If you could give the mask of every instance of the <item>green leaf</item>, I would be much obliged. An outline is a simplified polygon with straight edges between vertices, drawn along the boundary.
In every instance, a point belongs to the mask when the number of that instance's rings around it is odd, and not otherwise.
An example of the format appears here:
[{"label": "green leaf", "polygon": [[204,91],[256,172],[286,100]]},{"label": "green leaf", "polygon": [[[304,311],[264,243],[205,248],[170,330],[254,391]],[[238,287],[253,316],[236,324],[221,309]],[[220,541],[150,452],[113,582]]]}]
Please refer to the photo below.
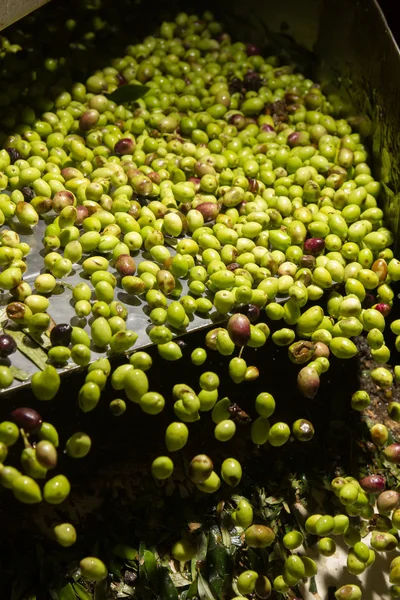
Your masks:
[{"label": "green leaf", "polygon": [[92,596],[82,585],[78,583],[73,583],[73,588],[75,592],[79,599],[80,600],[93,600]]},{"label": "green leaf", "polygon": [[216,600],[215,596],[213,595],[209,586],[207,582],[201,574],[202,573],[198,573],[198,591],[199,599],[202,600]]},{"label": "green leaf", "polygon": [[155,589],[157,585],[157,580],[158,570],[156,558],[152,552],[146,549],[143,554],[144,564],[144,569],[148,580],[152,589]]},{"label": "green leaf", "polygon": [[47,355],[44,351],[28,338],[27,338],[23,332],[6,328],[8,329],[3,330],[12,337],[16,343],[18,350],[28,358],[32,362],[39,368],[42,370],[45,368],[47,361]]},{"label": "green leaf", "polygon": [[30,375],[25,371],[17,367],[11,365],[10,370],[14,378],[20,381],[26,381],[29,379]]},{"label": "green leaf", "polygon": [[116,103],[117,104],[121,104],[133,102],[137,100],[146,94],[149,89],[149,86],[141,85],[128,84],[120,87],[115,90],[110,94],[107,95],[108,99]]},{"label": "green leaf", "polygon": [[59,595],[59,600],[76,600],[76,594],[75,594],[73,586],[69,583],[68,583],[60,590]]},{"label": "green leaf", "polygon": [[164,567],[161,571],[161,588],[162,594],[159,596],[164,600],[179,600],[179,596],[177,590],[170,577],[168,569]]},{"label": "green leaf", "polygon": [[178,572],[170,572],[170,577],[176,588],[183,587],[185,587],[191,585],[191,580],[186,578],[182,573]]}]

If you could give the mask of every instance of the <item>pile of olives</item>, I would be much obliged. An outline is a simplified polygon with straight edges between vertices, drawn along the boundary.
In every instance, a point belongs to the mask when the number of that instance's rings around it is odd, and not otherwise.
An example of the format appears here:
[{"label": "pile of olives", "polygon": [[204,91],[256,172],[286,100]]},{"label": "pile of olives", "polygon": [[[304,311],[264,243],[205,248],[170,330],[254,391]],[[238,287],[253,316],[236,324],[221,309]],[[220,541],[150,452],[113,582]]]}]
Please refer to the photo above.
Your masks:
[{"label": "pile of olives", "polygon": [[[237,385],[265,376],[251,361],[253,351],[271,343],[287,350],[287,361],[299,367],[295,384],[304,398],[304,406],[318,398],[320,383],[331,362],[357,356],[357,336],[364,336],[377,367],[369,373],[376,388],[388,392],[400,378],[400,365],[388,369],[391,354],[386,321],[393,307],[400,266],[391,248],[394,238],[378,205],[381,185],[372,175],[364,120],[340,118],[340,98],[325,95],[319,86],[273,56],[265,57],[256,46],[234,41],[208,11],[201,17],[181,13],[138,44],[128,45],[124,54],[81,81],[68,83],[69,61],[36,56],[36,69],[45,68],[46,89],[34,84],[26,106],[27,76],[0,94],[1,105],[10,112],[1,118],[0,183],[0,287],[6,298],[5,314],[11,326],[0,337],[0,389],[10,388],[14,380],[13,363],[17,346],[13,332],[20,329],[46,349],[49,362],[31,377],[31,389],[39,402],[55,399],[61,386],[59,369],[71,362],[85,370],[85,378],[75,403],[84,414],[97,409],[107,384],[121,396],[108,402],[111,415],[121,417],[130,401],[155,419],[171,401],[175,419],[165,427],[164,452],[147,465],[149,472],[158,483],[174,477],[174,457],[186,447],[192,423],[204,419],[217,442],[225,443],[241,435],[232,416],[232,399],[220,395],[219,386],[226,376]],[[230,494],[229,527],[241,537],[243,546],[255,552],[281,543],[284,566],[279,575],[243,569],[232,578],[232,595],[264,599],[275,593],[297,594],[301,583],[317,574],[317,563],[307,555],[308,535],[324,558],[336,554],[335,536],[341,536],[348,547],[348,573],[359,575],[374,562],[376,552],[388,552],[398,548],[400,497],[397,491],[385,490],[386,479],[376,472],[364,478],[336,477],[331,484],[335,514],[307,514],[303,530],[277,531],[273,524],[255,517],[250,499]],[[21,406],[0,423],[0,484],[24,504],[63,504],[71,492],[71,484],[64,474],[48,475],[57,465],[59,441],[56,427],[31,408]],[[126,326],[133,305],[140,305],[148,319],[148,343],[155,345],[161,359],[171,362],[183,359],[181,335],[190,330],[194,315],[216,325],[205,334],[203,346],[189,348],[192,365],[202,368],[210,352],[230,357],[227,370],[199,372],[198,389],[176,380],[167,398],[152,389],[153,359],[147,351],[134,349],[139,334]],[[249,426],[253,446],[282,447],[292,438],[307,443],[314,437],[314,425],[304,417],[290,424],[270,420],[280,399],[265,390],[253,398],[256,417]],[[214,470],[213,456],[202,454],[190,457],[187,478],[197,493],[214,494],[222,487],[239,491],[244,469],[234,452]],[[376,423],[370,430],[371,441],[387,462],[400,465],[400,444],[392,442],[386,425]],[[71,298],[76,316],[72,324],[52,321],[52,298],[62,285]],[[184,571],[198,552],[196,536],[176,540],[169,553]],[[97,583],[109,577],[107,565],[96,555],[81,559],[79,570],[83,579]],[[91,450],[91,436],[78,431],[65,441],[63,450],[69,457],[84,459]],[[42,231],[43,269],[34,276],[29,272],[30,240],[37,236]],[[61,547],[72,547],[78,535],[72,523],[58,523],[51,534]],[[353,409],[361,412],[370,405],[370,394],[360,389],[347,400]],[[360,600],[361,588],[350,583],[335,591],[337,600]],[[391,596],[400,598],[400,572],[397,557],[390,563]],[[8,447],[21,445],[20,468],[7,464]],[[21,50],[20,46],[2,38],[1,60]],[[400,319],[390,322],[396,351],[400,351]],[[388,406],[389,417],[400,422],[400,404],[393,401]],[[70,286],[68,277],[79,271],[83,281]],[[361,539],[362,520],[371,537],[369,543]],[[114,101],[116,92],[126,90],[126,101]],[[92,350],[103,352],[105,357],[92,361]],[[73,31],[73,19],[64,25]],[[116,355],[121,363],[113,370]]]}]

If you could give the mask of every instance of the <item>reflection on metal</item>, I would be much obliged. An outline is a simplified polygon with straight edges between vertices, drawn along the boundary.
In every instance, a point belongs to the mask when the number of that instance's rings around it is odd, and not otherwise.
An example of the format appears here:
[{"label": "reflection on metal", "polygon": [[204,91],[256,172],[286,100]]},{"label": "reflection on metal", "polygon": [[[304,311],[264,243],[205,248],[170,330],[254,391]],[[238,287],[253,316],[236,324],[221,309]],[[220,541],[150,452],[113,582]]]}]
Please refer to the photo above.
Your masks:
[{"label": "reflection on metal", "polygon": [[0,21],[0,30],[2,30],[47,3],[50,0],[2,0],[1,4]]}]

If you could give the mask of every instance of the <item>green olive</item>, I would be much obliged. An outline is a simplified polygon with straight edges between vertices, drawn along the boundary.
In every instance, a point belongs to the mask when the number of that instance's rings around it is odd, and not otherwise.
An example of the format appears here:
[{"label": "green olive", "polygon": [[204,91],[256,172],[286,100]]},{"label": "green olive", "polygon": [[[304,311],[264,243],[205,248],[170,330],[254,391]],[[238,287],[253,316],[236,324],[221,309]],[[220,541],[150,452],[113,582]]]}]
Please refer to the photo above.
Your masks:
[{"label": "green olive", "polygon": [[69,482],[67,478],[63,475],[57,475],[45,483],[43,491],[43,496],[44,500],[50,504],[58,505],[64,501],[68,496],[70,492],[71,487]]},{"label": "green olive", "polygon": [[85,557],[80,561],[79,565],[81,572],[83,578],[89,581],[98,582],[104,580],[108,575],[108,571],[104,563],[99,559],[95,557]]},{"label": "green olive", "polygon": [[69,547],[73,545],[76,541],[77,537],[76,531],[73,525],[69,523],[60,523],[53,528],[53,532],[56,540],[61,546],[65,547]]}]

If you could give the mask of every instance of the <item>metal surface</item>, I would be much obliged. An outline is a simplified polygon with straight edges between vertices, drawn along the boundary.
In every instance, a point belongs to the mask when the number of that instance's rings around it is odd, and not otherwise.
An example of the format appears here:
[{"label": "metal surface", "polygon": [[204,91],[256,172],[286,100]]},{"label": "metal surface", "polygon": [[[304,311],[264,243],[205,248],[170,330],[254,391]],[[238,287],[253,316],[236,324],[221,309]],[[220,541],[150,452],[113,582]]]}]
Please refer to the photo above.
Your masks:
[{"label": "metal surface", "polygon": [[47,3],[50,0],[2,0],[0,10],[0,31]]},{"label": "metal surface", "polygon": [[[74,264],[73,269],[67,277],[63,277],[52,293],[48,295],[50,302],[48,313],[56,323],[68,323],[84,328],[90,335],[90,318],[79,319],[75,313],[71,290],[68,286],[86,282],[93,289],[89,277],[85,275],[80,264]],[[115,289],[115,300],[119,300],[125,304],[128,310],[127,329],[135,331],[138,335],[136,342],[128,354],[151,345],[148,333],[151,324],[148,314],[147,304],[143,296],[132,296],[125,292],[119,284]],[[41,272],[48,272],[44,267],[43,259],[45,255],[42,244],[43,235],[46,225],[44,221],[40,221],[32,233],[28,235],[20,233],[21,241],[27,242],[31,246],[31,251],[26,260],[28,268],[24,278],[34,290],[34,280]],[[210,314],[210,318],[205,318],[198,314],[194,314],[187,329],[180,332],[173,329],[174,337],[200,329],[208,326],[218,319],[218,314],[214,309]],[[18,350],[11,358],[11,364],[25,371],[31,375],[39,368]],[[12,386],[0,392],[0,395],[30,385],[29,379],[25,382],[14,380]],[[107,355],[105,351],[92,345],[91,350],[91,362]],[[75,365],[71,359],[66,366],[58,369],[59,373],[69,373],[83,368]],[[134,258],[137,265],[143,260],[153,260],[148,252],[140,250]],[[0,306],[4,307],[13,300],[9,293],[5,292],[0,298]],[[183,288],[182,295],[187,293],[188,281],[180,278]],[[118,274],[111,266],[108,270],[119,278]],[[171,255],[175,254],[174,248],[170,248]],[[67,286],[61,285],[64,281]],[[0,231],[7,227],[3,226]]]}]

